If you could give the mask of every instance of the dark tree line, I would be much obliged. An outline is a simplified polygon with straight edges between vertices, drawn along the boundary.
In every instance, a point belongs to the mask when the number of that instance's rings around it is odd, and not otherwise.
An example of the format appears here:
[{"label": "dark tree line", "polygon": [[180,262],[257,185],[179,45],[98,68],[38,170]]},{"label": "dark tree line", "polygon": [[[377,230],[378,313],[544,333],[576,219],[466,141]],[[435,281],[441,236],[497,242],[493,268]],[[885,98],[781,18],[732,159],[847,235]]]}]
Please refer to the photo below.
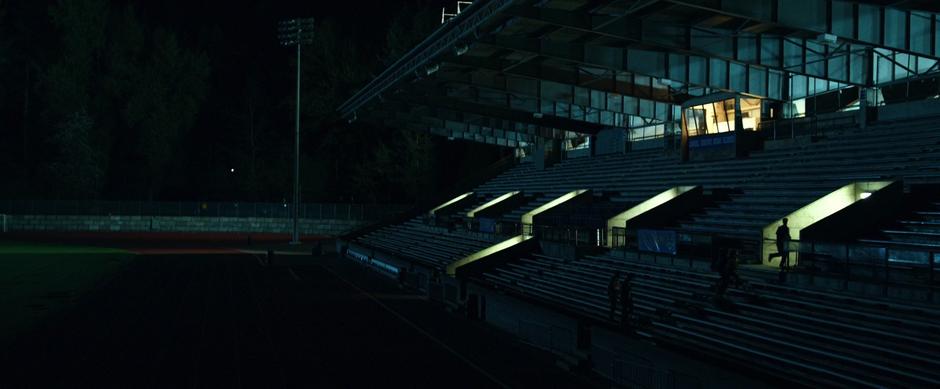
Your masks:
[{"label": "dark tree line", "polygon": [[[32,19],[27,12],[36,10],[22,4],[13,10],[23,12],[15,17],[4,7],[3,35],[5,39],[2,67],[5,123],[17,123],[22,131],[4,128],[4,170],[16,183],[5,188],[8,193],[45,197],[97,199],[109,190],[109,186],[121,187],[120,194],[147,200],[159,196],[169,175],[180,167],[175,152],[193,124],[206,97],[209,63],[206,54],[198,49],[183,46],[175,32],[141,22],[132,6],[116,7],[106,0],[63,1],[48,6],[45,18]],[[12,146],[17,134],[20,139],[18,151]]]},{"label": "dark tree line", "polygon": [[[142,5],[104,0],[60,0],[49,4],[27,1],[0,0],[0,174],[0,198],[278,201],[289,197],[293,151],[294,51],[279,49],[274,41],[275,9],[259,1],[246,15],[261,15],[253,36],[271,34],[251,42],[249,32],[235,36],[230,25],[190,23]],[[339,19],[318,19],[315,43],[302,49],[302,176],[304,201],[407,202],[444,192],[465,172],[486,165],[498,156],[496,149],[444,141],[425,134],[337,120],[335,109],[345,99],[438,26],[436,8],[423,3],[406,5],[378,34],[385,40],[357,31],[356,26]]]}]

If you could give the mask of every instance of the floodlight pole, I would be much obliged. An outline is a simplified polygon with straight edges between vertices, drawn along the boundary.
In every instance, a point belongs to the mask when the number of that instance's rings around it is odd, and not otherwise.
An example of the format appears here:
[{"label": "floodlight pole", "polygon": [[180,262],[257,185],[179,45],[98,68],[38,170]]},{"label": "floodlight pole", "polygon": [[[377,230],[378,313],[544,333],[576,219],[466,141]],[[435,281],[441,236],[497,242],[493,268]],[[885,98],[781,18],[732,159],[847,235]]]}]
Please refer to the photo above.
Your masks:
[{"label": "floodlight pole", "polygon": [[295,156],[294,160],[293,211],[293,230],[291,244],[301,244],[298,227],[299,210],[300,202],[299,164],[300,148],[299,144],[300,140],[300,96],[301,42],[299,39],[296,45],[296,68],[296,95],[295,118],[295,142],[294,146]]},{"label": "floodlight pole", "polygon": [[282,35],[280,35],[281,44],[287,46],[296,45],[296,93],[295,105],[294,173],[292,219],[293,224],[292,233],[291,244],[300,244],[299,225],[300,191],[299,171],[300,167],[299,159],[300,157],[300,98],[301,60],[301,45],[312,42],[313,23],[313,19],[293,19],[280,23],[280,30]]}]

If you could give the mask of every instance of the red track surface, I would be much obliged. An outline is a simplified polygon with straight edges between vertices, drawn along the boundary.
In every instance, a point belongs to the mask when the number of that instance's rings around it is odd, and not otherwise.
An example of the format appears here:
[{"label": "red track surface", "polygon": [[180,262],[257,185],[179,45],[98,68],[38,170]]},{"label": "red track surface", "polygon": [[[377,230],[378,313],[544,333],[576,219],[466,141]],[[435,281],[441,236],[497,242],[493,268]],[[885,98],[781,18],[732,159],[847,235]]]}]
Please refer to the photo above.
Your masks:
[{"label": "red track surface", "polygon": [[244,252],[238,249],[226,248],[130,248],[129,251],[139,255],[199,255],[222,254],[241,254]]},{"label": "red track surface", "polygon": [[[285,244],[290,241],[290,234],[209,233],[163,232],[32,232],[8,234],[3,237],[9,240],[42,243],[69,244],[121,248],[143,255],[188,254],[236,254],[243,253],[242,249],[257,248],[252,245],[272,245]],[[300,238],[305,244],[329,238],[317,235],[305,235]]]}]

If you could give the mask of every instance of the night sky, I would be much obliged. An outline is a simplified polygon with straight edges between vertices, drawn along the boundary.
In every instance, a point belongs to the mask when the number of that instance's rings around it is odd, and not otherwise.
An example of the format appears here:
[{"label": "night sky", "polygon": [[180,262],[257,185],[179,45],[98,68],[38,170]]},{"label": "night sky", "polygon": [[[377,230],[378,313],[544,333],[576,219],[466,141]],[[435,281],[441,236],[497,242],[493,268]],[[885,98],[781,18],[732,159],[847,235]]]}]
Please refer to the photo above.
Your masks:
[{"label": "night sky", "polygon": [[[301,113],[302,185],[306,198],[321,201],[349,201],[364,191],[375,197],[396,192],[387,201],[410,201],[416,191],[412,178],[417,177],[429,191],[446,190],[457,175],[439,168],[441,158],[472,171],[497,159],[499,150],[433,138],[410,150],[404,141],[416,135],[372,123],[345,125],[334,117],[336,107],[396,59],[391,57],[413,46],[437,26],[441,8],[456,9],[454,0],[394,1],[357,1],[169,0],[165,1],[95,0],[54,1],[0,0],[0,119],[7,125],[0,129],[0,169],[14,172],[12,189],[0,190],[0,198],[38,197],[43,198],[279,201],[290,186],[293,157],[295,51],[278,43],[278,21],[301,17],[317,19],[318,32],[303,59]],[[178,44],[178,52],[154,50],[158,37],[170,35]],[[124,25],[139,26],[143,39],[129,44],[122,33]],[[69,127],[76,112],[87,116],[86,130]],[[185,68],[187,55],[200,59],[198,67]],[[145,108],[128,113],[134,95]],[[88,145],[88,149],[70,147],[67,136]],[[192,113],[185,108],[190,96],[196,101]],[[169,158],[152,150],[174,150]],[[177,128],[171,118],[186,120]],[[91,58],[77,66],[74,58]],[[59,166],[76,167],[64,174]],[[82,192],[71,190],[81,184]]]},{"label": "night sky", "polygon": [[230,1],[216,0],[202,1],[170,0],[141,2],[137,6],[144,12],[166,25],[172,25],[195,36],[208,33],[221,33],[224,37],[224,45],[216,52],[236,58],[250,58],[263,57],[278,48],[276,37],[277,21],[298,17],[314,17],[319,21],[330,20],[340,26],[350,39],[378,44],[382,43],[391,16],[395,15],[408,5],[429,4],[437,8],[443,6],[454,7],[454,1],[403,1],[399,0],[377,1],[284,1],[242,0]]},{"label": "night sky", "polygon": [[[208,48],[215,77],[230,78],[233,84],[239,83],[239,74],[246,71],[245,67],[254,64],[261,66],[282,66],[293,58],[293,52],[278,45],[277,38],[277,21],[298,17],[314,17],[318,22],[331,21],[341,28],[347,39],[354,40],[359,44],[374,44],[376,50],[380,50],[391,15],[397,15],[406,5],[420,3],[416,1],[322,1],[208,0],[200,1],[170,0],[140,2],[136,3],[144,17],[170,27],[191,38],[209,43]],[[452,7],[453,1],[436,0],[424,2],[439,7],[445,4]]]}]

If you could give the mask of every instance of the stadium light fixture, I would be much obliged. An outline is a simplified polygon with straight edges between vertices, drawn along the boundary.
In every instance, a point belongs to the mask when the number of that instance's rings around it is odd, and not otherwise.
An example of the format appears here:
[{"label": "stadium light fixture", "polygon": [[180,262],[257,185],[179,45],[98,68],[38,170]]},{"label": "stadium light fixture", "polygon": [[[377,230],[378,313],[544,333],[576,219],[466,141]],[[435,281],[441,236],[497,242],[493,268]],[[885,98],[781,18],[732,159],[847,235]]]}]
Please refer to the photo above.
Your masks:
[{"label": "stadium light fixture", "polygon": [[313,18],[297,18],[279,22],[278,37],[281,44],[286,47],[291,46],[296,46],[296,92],[295,123],[295,151],[293,197],[293,207],[292,211],[293,225],[291,244],[300,244],[298,225],[300,198],[299,166],[300,122],[300,80],[301,58],[301,46],[313,43],[315,22]]},{"label": "stadium light fixture", "polygon": [[442,9],[441,24],[442,24],[446,23],[449,19],[457,16],[457,14],[455,13],[447,13],[446,8],[447,7],[442,7]]},{"label": "stadium light fixture", "polygon": [[473,1],[457,1],[456,7],[456,11],[453,13],[449,13],[446,11],[446,7],[442,7],[441,20],[441,25],[452,19],[456,17],[465,10],[464,9],[472,5]]},{"label": "stadium light fixture", "polygon": [[462,13],[465,7],[470,7],[468,6],[472,5],[472,1],[457,1],[457,12],[458,14]]},{"label": "stadium light fixture", "polygon": [[863,192],[859,194],[860,199],[866,199],[870,197],[872,193],[870,192]]}]

